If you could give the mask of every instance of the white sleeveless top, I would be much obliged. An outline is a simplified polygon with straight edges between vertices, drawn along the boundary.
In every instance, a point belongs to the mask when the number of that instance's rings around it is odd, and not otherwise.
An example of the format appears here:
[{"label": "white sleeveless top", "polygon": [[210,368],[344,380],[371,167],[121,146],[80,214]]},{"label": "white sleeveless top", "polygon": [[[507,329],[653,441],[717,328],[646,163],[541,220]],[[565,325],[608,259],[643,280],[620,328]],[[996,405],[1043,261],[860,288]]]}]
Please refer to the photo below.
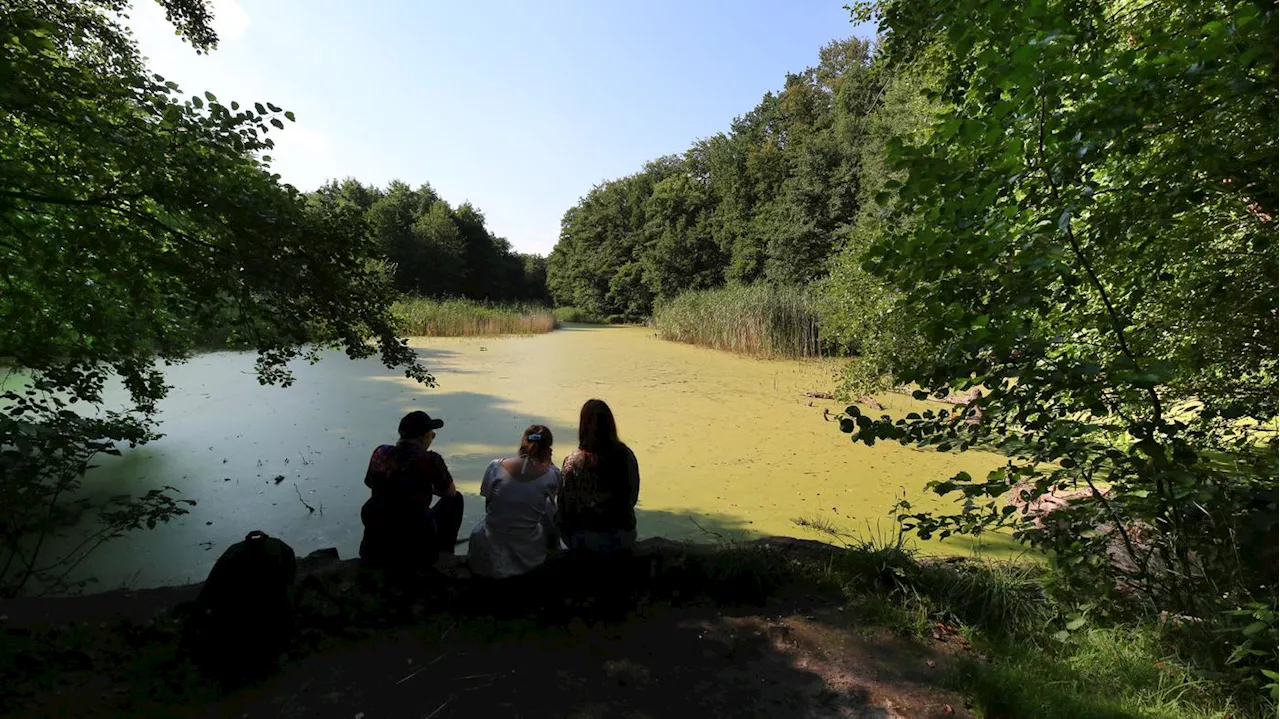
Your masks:
[{"label": "white sleeveless top", "polygon": [[555,499],[561,471],[553,465],[540,477],[524,480],[516,479],[502,466],[502,460],[494,460],[488,465],[479,492],[486,500],[485,514],[471,532],[468,550],[469,565],[475,574],[495,578],[505,578],[526,573],[542,564],[547,556],[549,538],[554,531]]}]

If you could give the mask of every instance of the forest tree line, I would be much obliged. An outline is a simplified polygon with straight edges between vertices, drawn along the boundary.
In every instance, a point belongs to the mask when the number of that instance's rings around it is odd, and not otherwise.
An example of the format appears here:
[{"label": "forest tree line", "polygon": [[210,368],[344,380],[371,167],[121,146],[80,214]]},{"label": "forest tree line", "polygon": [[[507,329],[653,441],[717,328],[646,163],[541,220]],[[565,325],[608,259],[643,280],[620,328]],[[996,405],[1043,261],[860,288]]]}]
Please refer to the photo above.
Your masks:
[{"label": "forest tree line", "polygon": [[782,90],[767,93],[754,109],[732,121],[729,130],[695,142],[683,155],[662,157],[647,163],[638,173],[597,185],[563,216],[560,239],[548,258],[548,284],[554,302],[605,315],[649,316],[655,305],[687,291],[761,282],[800,286],[826,276],[829,257],[848,239],[861,202],[864,171],[860,149],[866,141],[867,121],[884,91],[888,74],[875,60],[872,42],[850,37],[821,47],[817,66],[786,76]]},{"label": "forest tree line", "polygon": [[311,212],[346,215],[352,232],[367,235],[390,265],[394,287],[403,293],[426,297],[463,297],[476,300],[502,302],[518,301],[546,303],[546,259],[537,255],[514,252],[509,241],[488,231],[482,212],[467,201],[454,208],[426,183],[415,189],[402,181],[392,181],[384,190],[350,178],[341,181],[331,180],[306,198]]}]

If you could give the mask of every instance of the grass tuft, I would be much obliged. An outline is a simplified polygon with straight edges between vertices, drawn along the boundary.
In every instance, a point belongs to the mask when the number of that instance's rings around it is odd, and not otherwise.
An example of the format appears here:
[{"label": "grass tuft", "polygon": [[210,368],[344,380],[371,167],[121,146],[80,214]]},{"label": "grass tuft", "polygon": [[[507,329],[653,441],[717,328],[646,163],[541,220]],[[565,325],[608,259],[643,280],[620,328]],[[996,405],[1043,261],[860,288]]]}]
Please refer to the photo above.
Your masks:
[{"label": "grass tuft", "polygon": [[523,335],[547,333],[557,328],[558,322],[554,314],[547,308],[535,305],[517,304],[492,305],[471,300],[461,299],[438,300],[423,298],[407,298],[396,303],[392,309],[403,332],[411,336],[491,336],[508,334]]},{"label": "grass tuft", "polygon": [[710,347],[765,358],[796,358],[819,357],[822,353],[817,304],[805,289],[759,284],[684,293],[659,307],[652,319],[659,336],[664,339]]},{"label": "grass tuft", "polygon": [[950,687],[970,697],[975,708],[985,717],[1036,717],[1046,719],[1236,719],[1267,716],[1265,708],[1238,706],[1210,681],[1195,674],[1188,666],[1166,659],[1158,631],[1147,626],[1096,628],[1078,633],[1065,643],[1007,639],[981,646],[989,662],[977,657],[964,660],[945,680]]}]

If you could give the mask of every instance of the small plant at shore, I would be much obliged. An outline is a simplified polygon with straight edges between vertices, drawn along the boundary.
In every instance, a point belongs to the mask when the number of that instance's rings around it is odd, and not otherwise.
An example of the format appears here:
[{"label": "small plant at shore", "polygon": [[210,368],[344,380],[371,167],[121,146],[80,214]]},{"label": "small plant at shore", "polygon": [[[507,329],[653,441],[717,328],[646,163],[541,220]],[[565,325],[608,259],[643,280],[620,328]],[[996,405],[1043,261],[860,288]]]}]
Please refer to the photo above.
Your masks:
[{"label": "small plant at shore", "polygon": [[491,305],[471,300],[461,299],[436,300],[425,298],[406,298],[394,304],[393,311],[403,332],[411,336],[488,336],[509,334],[530,335],[550,332],[558,327],[558,321],[553,312],[542,306],[526,304],[511,304]]},{"label": "small plant at shore", "polygon": [[661,339],[700,345],[759,357],[776,358],[804,358],[821,356],[823,352],[817,305],[806,289],[759,284],[684,293],[659,307],[654,314],[653,323]]}]

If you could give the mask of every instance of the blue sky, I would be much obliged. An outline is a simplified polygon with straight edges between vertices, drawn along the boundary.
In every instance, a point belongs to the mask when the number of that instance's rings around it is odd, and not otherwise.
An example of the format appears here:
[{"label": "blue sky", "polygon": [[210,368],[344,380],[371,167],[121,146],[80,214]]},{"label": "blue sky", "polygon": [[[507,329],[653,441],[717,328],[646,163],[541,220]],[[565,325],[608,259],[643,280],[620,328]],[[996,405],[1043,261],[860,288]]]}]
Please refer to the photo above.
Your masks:
[{"label": "blue sky", "polygon": [[269,101],[295,112],[298,121],[276,135],[275,168],[286,181],[308,191],[330,178],[352,177],[382,186],[394,178],[416,185],[427,181],[453,205],[469,200],[484,212],[491,230],[525,252],[547,253],[557,240],[560,216],[597,182],[635,172],[648,159],[685,150],[693,140],[727,129],[732,118],[752,109],[766,91],[781,89],[785,74],[815,64],[819,47],[832,39],[870,32],[851,24],[842,0],[659,0],[439,1],[381,0],[214,0],[215,26],[222,38],[218,50],[202,57],[175,37],[155,2],[135,0],[129,22],[153,71],[179,83],[185,93],[212,91],[222,101]]}]

